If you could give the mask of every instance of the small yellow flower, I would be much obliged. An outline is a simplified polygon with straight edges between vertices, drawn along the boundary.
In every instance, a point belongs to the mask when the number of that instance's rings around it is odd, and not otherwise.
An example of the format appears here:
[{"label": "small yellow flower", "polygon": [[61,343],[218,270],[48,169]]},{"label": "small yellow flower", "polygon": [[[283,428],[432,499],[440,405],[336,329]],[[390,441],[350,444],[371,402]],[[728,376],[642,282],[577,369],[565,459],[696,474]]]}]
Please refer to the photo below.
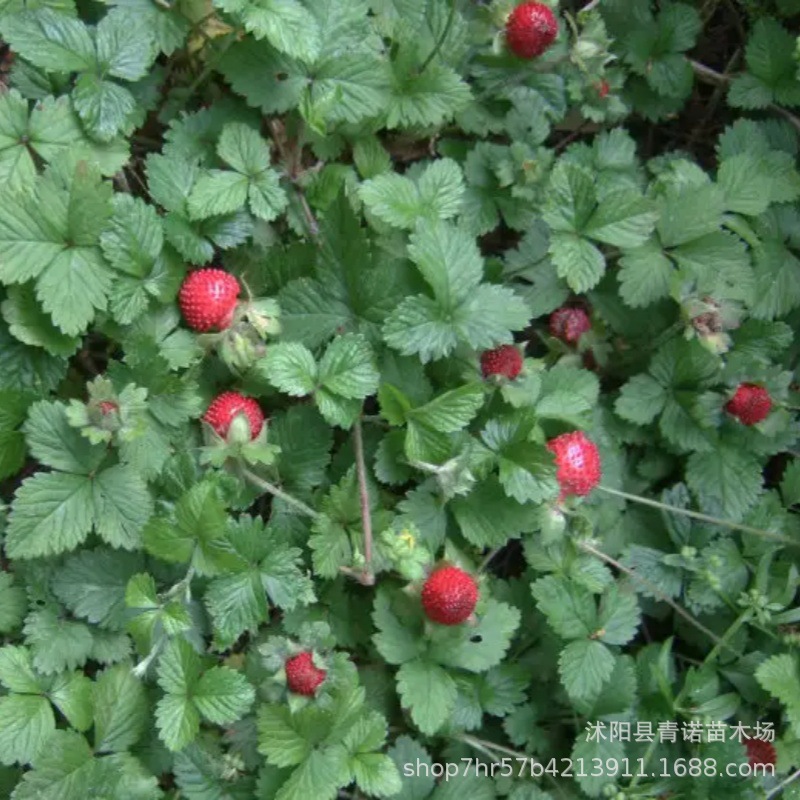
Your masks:
[{"label": "small yellow flower", "polygon": [[399,537],[402,542],[407,545],[409,549],[413,550],[416,545],[416,539],[412,532],[409,529],[405,528],[400,532]]}]

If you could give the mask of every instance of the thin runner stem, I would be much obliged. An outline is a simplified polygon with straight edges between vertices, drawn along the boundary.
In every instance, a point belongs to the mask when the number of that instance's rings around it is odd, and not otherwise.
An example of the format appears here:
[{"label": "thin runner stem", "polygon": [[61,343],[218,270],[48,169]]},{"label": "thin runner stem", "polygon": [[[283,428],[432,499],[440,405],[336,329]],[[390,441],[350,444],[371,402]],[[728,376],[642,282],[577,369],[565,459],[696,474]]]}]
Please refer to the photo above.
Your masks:
[{"label": "thin runner stem", "polygon": [[355,456],[358,479],[361,515],[364,539],[364,556],[365,562],[360,581],[367,586],[375,585],[375,578],[372,569],[373,547],[373,533],[371,515],[369,491],[367,481],[361,420],[357,419],[353,431]]},{"label": "thin runner stem", "polygon": [[800,546],[799,542],[779,534],[750,526],[714,517],[709,515],[675,506],[601,485],[597,487],[598,491],[643,505],[677,514],[708,523],[757,536],[784,544],[795,546]]},{"label": "thin runner stem", "polygon": [[241,473],[243,477],[255,486],[265,492],[285,502],[306,516],[315,519],[322,517],[322,515],[306,504],[263,478],[248,470],[242,469]]},{"label": "thin runner stem", "polygon": [[577,545],[586,552],[622,572],[641,585],[646,587],[654,596],[672,607],[674,611],[686,621],[711,639],[716,646],[725,647],[733,653],[737,654],[735,650],[728,645],[718,636],[667,595],[662,592],[652,583],[610,556],[586,542],[581,542]]}]

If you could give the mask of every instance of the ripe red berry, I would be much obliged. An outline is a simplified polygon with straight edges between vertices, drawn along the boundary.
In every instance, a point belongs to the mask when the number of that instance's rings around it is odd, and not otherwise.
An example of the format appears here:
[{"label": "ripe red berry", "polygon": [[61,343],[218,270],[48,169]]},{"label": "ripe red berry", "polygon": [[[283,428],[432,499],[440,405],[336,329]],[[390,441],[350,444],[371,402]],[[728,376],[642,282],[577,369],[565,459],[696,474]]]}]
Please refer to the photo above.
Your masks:
[{"label": "ripe red berry", "polygon": [[230,326],[240,290],[239,282],[234,276],[220,269],[209,268],[193,271],[185,278],[179,293],[179,304],[186,323],[194,330],[201,332],[216,330],[223,330]]},{"label": "ripe red berry", "polygon": [[577,343],[582,335],[591,329],[591,323],[587,314],[582,308],[572,307],[563,307],[554,311],[549,318],[549,328],[552,335],[565,342],[572,344]]},{"label": "ripe red berry", "polygon": [[538,2],[524,2],[516,7],[509,16],[506,23],[506,41],[511,51],[520,58],[530,59],[540,56],[552,45],[558,34],[558,21],[554,13],[548,6]]},{"label": "ripe red berry", "polygon": [[519,350],[512,345],[503,345],[495,349],[483,352],[480,357],[481,370],[484,378],[499,375],[512,380],[518,376],[523,366],[523,359]]},{"label": "ripe red berry", "polygon": [[610,92],[610,86],[607,80],[601,80],[595,85],[598,95],[600,99],[605,99]]},{"label": "ripe red berry", "polygon": [[102,415],[106,416],[110,414],[119,410],[118,404],[112,401],[99,401],[98,407]]},{"label": "ripe red berry", "polygon": [[725,406],[726,411],[737,418],[745,425],[754,425],[765,419],[769,414],[772,408],[772,400],[767,390],[763,387],[750,383],[743,383],[738,386],[734,395]]},{"label": "ripe red berry", "polygon": [[749,764],[752,767],[769,764],[775,766],[777,759],[777,754],[774,745],[770,742],[758,739],[746,739],[744,743],[747,753]]},{"label": "ripe red berry", "polygon": [[547,443],[548,449],[554,453],[557,470],[556,477],[561,490],[560,500],[569,495],[586,496],[599,484],[601,476],[601,468],[599,452],[595,444],[580,430],[559,435]]},{"label": "ripe red berry", "polygon": [[244,412],[249,422],[252,440],[256,438],[261,431],[264,423],[264,415],[258,403],[253,399],[234,392],[227,391],[221,394],[215,398],[209,406],[203,418],[222,438],[226,437],[231,424],[236,415]]},{"label": "ripe red berry", "polygon": [[470,575],[457,567],[445,566],[434,571],[427,579],[422,589],[421,598],[424,611],[430,620],[445,625],[457,625],[467,620],[473,612],[479,596],[477,583]]},{"label": "ripe red berry", "polygon": [[294,693],[306,696],[313,696],[325,679],[327,674],[326,670],[320,669],[313,663],[313,654],[309,651],[304,651],[286,661],[285,667],[288,689]]}]

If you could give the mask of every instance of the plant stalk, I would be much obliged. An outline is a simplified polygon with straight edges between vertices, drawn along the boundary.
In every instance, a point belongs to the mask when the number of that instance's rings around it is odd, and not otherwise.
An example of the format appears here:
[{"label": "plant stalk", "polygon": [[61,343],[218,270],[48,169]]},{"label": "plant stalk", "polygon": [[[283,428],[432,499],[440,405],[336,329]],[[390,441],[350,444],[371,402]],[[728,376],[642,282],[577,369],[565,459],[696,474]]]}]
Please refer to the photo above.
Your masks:
[{"label": "plant stalk", "polygon": [[651,507],[685,516],[700,521],[716,525],[796,547],[800,546],[800,542],[794,540],[780,534],[717,518],[709,515],[675,506],[601,485],[596,489],[610,495]]},{"label": "plant stalk", "polygon": [[365,563],[360,578],[361,583],[367,586],[372,586],[375,582],[375,577],[372,569],[373,547],[373,533],[371,515],[369,490],[367,483],[361,420],[360,417],[355,423],[353,431],[355,456],[359,488],[360,504],[364,540],[364,553]]},{"label": "plant stalk", "polygon": [[241,473],[243,477],[257,488],[285,502],[303,514],[313,519],[320,519],[323,515],[313,509],[302,501],[289,494],[273,484],[248,470],[242,468]]},{"label": "plant stalk", "polygon": [[422,75],[435,57],[440,51],[450,32],[456,16],[458,0],[451,0],[451,8],[444,28],[441,35],[436,42],[432,50],[418,71],[418,76]]}]

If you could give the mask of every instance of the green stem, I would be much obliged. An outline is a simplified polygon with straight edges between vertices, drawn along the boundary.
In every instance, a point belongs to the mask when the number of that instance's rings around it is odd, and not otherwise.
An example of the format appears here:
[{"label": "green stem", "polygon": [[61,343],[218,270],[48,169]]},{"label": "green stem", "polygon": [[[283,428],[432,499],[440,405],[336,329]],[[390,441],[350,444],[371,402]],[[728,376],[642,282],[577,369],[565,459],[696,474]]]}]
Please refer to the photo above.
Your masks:
[{"label": "green stem", "polygon": [[461,734],[458,739],[468,745],[484,752],[495,760],[499,760],[496,755],[498,753],[514,758],[525,759],[530,759],[531,757],[503,746],[487,740],[477,738],[468,734]]},{"label": "green stem", "polygon": [[771,800],[784,792],[784,791],[788,786],[796,781],[800,776],[800,769],[798,769],[781,783],[768,792],[765,800]]},{"label": "green stem", "polygon": [[418,76],[422,75],[441,49],[449,34],[456,16],[458,0],[451,0],[451,8],[444,28],[442,33],[436,42],[431,52],[423,63],[418,72]]},{"label": "green stem", "polygon": [[776,533],[755,528],[750,526],[721,519],[712,516],[671,505],[637,495],[614,489],[602,485],[597,487],[598,490],[610,495],[651,507],[685,516],[694,519],[767,539],[796,547],[800,546],[800,542],[791,539]]},{"label": "green stem", "polygon": [[373,547],[373,532],[371,516],[371,506],[366,476],[366,465],[365,461],[361,420],[357,419],[353,429],[354,445],[359,491],[361,516],[364,540],[364,557],[365,561],[361,576],[361,583],[367,586],[372,586],[375,582],[375,577],[372,569]]},{"label": "green stem", "polygon": [[463,735],[459,737],[460,741],[481,752],[495,762],[500,762],[501,760],[499,756],[485,745],[482,741],[467,735]]},{"label": "green stem", "polygon": [[242,469],[241,473],[243,477],[257,488],[285,502],[299,511],[303,514],[313,519],[320,519],[323,515],[313,509],[302,501],[289,494],[278,487],[246,469]]},{"label": "green stem", "polygon": [[163,600],[170,600],[183,592],[186,602],[191,601],[191,583],[195,573],[195,567],[190,565],[185,576],[179,581],[167,590],[163,595]]},{"label": "green stem", "polygon": [[489,564],[496,556],[502,548],[494,548],[487,554],[485,556],[480,565],[478,569],[478,573],[484,572],[487,568]]}]

